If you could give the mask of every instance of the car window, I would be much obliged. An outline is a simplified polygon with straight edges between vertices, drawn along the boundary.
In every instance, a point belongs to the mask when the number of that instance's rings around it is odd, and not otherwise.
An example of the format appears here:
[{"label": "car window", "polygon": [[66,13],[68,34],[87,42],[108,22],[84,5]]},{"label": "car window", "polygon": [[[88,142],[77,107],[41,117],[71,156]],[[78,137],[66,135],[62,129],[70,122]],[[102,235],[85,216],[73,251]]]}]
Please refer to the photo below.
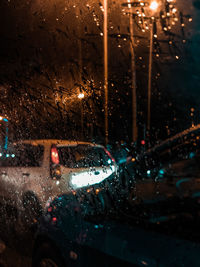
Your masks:
[{"label": "car window", "polygon": [[96,167],[110,166],[109,165],[113,163],[111,159],[108,155],[103,148],[93,146],[85,145],[79,145],[77,146],[72,146],[58,147],[58,150],[60,154],[61,158],[61,164],[67,167],[72,168]]},{"label": "car window", "polygon": [[3,154],[0,158],[0,163],[2,167],[37,167],[41,166],[43,158],[44,148],[44,147],[39,145],[37,146],[27,144],[23,144],[21,145],[16,145],[5,154]]},{"label": "car window", "polygon": [[171,154],[170,161],[169,161],[162,165],[165,166],[168,176],[170,172],[172,176],[183,177],[188,177],[199,178],[200,176],[200,169],[199,165],[200,157],[200,152],[199,139],[194,135],[189,135],[191,136],[186,136],[178,143],[171,148]]}]

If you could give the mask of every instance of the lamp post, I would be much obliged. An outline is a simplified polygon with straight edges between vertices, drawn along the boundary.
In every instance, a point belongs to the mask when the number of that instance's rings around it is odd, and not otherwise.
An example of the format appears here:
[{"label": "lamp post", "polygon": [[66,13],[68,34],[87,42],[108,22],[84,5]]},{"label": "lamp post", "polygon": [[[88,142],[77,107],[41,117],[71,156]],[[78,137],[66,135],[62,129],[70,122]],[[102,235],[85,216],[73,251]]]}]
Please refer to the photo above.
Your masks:
[{"label": "lamp post", "polygon": [[148,76],[148,101],[147,118],[147,130],[150,131],[151,112],[151,90],[152,74],[152,61],[153,45],[153,26],[152,22],[153,22],[151,18],[150,25],[150,30],[149,28],[150,34],[150,40],[149,55],[149,59]]},{"label": "lamp post", "polygon": [[84,93],[80,92],[78,95],[78,97],[81,101],[80,105],[81,113],[81,137],[83,140],[83,136],[84,122],[84,115],[83,104],[83,100],[85,96],[84,97]]},{"label": "lamp post", "polygon": [[[148,101],[147,118],[147,130],[150,131],[151,123],[151,93],[152,75],[152,63],[153,45],[153,27],[154,17],[151,17],[150,20],[150,27],[149,31],[150,35],[149,41],[150,39],[149,56],[149,60],[148,77]],[[158,2],[156,1],[152,1],[149,7],[151,11],[156,12],[156,11],[158,7]]]},{"label": "lamp post", "polygon": [[109,0],[104,0],[104,37],[104,82],[105,100],[105,105],[104,109],[105,115],[105,143],[107,146],[108,142],[108,10],[107,1]]},{"label": "lamp post", "polygon": [[[133,34],[134,34],[133,26],[132,9],[132,5],[128,4],[130,5],[129,7],[131,12],[130,12],[129,16],[130,22],[129,20],[130,26],[130,43],[131,61],[131,75],[132,79],[131,83],[132,91],[132,141],[135,143],[137,140],[137,104],[136,85],[136,70],[135,59],[134,40]],[[130,2],[129,0],[128,2]]]},{"label": "lamp post", "polygon": [[131,78],[132,98],[132,140],[134,143],[137,142],[138,131],[137,126],[137,103],[136,84],[136,69],[135,58],[134,39],[134,32],[133,11],[134,7],[141,6],[141,3],[139,2],[134,2],[130,0],[127,0],[127,2],[122,4],[122,6],[127,7],[129,10],[129,18],[130,38],[130,44],[131,64]]},{"label": "lamp post", "polygon": [[83,140],[84,124],[84,115],[83,104],[84,94],[81,90],[83,81],[82,82],[83,66],[82,49],[82,44],[81,27],[81,18],[80,13],[77,8],[75,14],[77,19],[79,19],[78,22],[77,30],[78,34],[78,58],[79,74],[79,78],[78,76],[79,81],[80,91],[77,97],[80,99],[81,103],[80,103],[81,121],[81,137]]}]

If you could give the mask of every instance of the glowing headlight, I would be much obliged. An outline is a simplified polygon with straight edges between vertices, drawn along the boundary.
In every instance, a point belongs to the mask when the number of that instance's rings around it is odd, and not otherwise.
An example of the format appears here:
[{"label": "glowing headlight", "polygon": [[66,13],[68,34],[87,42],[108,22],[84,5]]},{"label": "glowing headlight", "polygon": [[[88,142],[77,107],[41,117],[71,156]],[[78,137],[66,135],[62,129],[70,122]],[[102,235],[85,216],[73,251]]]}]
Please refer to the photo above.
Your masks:
[{"label": "glowing headlight", "polygon": [[73,189],[75,189],[91,185],[100,183],[101,182],[110,176],[110,175],[114,172],[110,169],[105,170],[107,171],[99,170],[96,172],[84,172],[80,173],[72,174],[71,181],[71,185]]}]

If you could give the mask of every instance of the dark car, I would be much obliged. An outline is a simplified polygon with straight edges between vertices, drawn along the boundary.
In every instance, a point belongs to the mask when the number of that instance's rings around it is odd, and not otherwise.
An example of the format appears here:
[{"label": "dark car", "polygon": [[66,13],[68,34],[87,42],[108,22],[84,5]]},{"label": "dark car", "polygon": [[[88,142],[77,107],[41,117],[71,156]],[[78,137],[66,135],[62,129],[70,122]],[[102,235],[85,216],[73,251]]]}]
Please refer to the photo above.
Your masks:
[{"label": "dark car", "polygon": [[114,239],[118,238],[115,232],[119,229],[109,221],[107,217],[112,217],[111,212],[106,216],[107,212],[103,213],[100,204],[102,206],[100,193],[91,188],[86,191],[82,190],[73,194],[62,195],[54,200],[50,205],[46,213],[41,220],[36,235],[35,244],[33,254],[33,267],[40,266],[92,266],[136,266],[124,257],[124,245],[117,242],[122,238],[122,243],[124,242],[122,237],[119,237],[119,240]]},{"label": "dark car", "polygon": [[168,139],[141,154],[136,157],[134,162],[131,163],[132,175],[129,175],[129,181],[132,185],[132,197],[145,202],[158,200],[176,197],[180,199],[184,197],[194,198],[198,199],[200,195],[200,124],[198,126],[191,128],[180,133],[171,138]]},{"label": "dark car", "polygon": [[[195,223],[182,213],[178,207],[175,214],[170,212],[170,203],[165,203],[165,216],[161,216],[161,212],[153,215],[153,210],[148,216],[144,214],[146,206],[131,207],[120,205],[111,205],[106,209],[99,209],[97,204],[98,194],[92,190],[80,191],[73,194],[63,195],[55,199],[50,205],[40,223],[35,239],[35,244],[33,254],[33,267],[44,266],[83,266],[87,267],[92,266],[152,266],[199,266],[200,261],[199,257],[200,249],[200,244],[195,241],[184,236],[183,232],[189,234],[188,229],[198,229],[198,227],[194,228]],[[180,229],[180,221],[182,226],[186,227]],[[149,205],[149,212],[151,209],[152,205]],[[101,197],[105,197],[103,193]]]}]

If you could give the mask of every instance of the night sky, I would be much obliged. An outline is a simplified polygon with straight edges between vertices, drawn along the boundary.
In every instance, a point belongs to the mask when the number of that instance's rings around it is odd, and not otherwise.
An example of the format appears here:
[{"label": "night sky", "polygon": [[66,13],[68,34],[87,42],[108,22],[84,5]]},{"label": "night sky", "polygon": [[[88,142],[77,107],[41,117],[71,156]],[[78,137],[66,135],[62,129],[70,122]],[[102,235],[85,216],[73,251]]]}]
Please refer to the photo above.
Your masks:
[{"label": "night sky", "polygon": [[[14,134],[14,138],[35,137],[58,137],[77,138],[80,131],[80,100],[76,99],[81,87],[86,95],[83,103],[85,134],[85,139],[103,135],[103,101],[104,97],[103,84],[103,39],[102,35],[103,23],[102,1],[36,0],[0,0],[0,66],[1,114],[7,115],[16,130]],[[200,20],[200,0],[177,0],[176,8],[178,13],[176,23],[169,31],[163,31],[163,21],[158,19],[154,33],[157,37],[154,41],[152,80],[152,133],[156,133],[158,138],[164,138],[166,134],[171,134],[191,126],[190,108],[195,107],[194,118],[195,123],[200,123],[200,99],[199,95],[200,83],[199,66],[200,50],[199,46],[200,38],[199,32]],[[129,42],[129,18],[122,5],[124,1],[110,1],[109,6],[109,121],[110,136],[114,139],[131,139],[131,81]],[[137,95],[139,135],[141,138],[146,123],[149,31],[143,32],[135,22],[134,27],[137,74]],[[161,8],[165,11],[165,3]],[[79,71],[82,64],[82,72]]]}]

